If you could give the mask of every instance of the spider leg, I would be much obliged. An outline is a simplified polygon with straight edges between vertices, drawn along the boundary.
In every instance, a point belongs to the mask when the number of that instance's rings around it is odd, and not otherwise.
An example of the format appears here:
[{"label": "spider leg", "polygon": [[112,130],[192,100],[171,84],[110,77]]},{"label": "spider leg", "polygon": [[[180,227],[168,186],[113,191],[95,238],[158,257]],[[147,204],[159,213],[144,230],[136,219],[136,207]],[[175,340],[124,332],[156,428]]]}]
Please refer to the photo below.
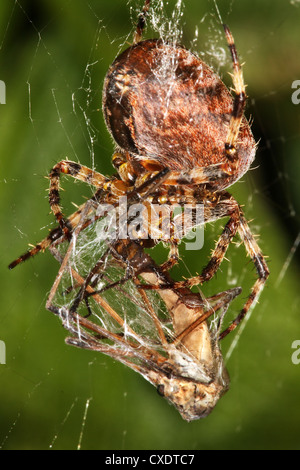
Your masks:
[{"label": "spider leg", "polygon": [[255,266],[258,274],[258,278],[253,286],[247,301],[239,314],[236,318],[220,335],[219,339],[223,339],[228,334],[235,329],[258,300],[269,274],[269,270],[262,253],[253,235],[243,214],[241,212],[238,227],[238,233],[244,244],[247,252]]},{"label": "spider leg", "polygon": [[170,243],[170,250],[169,252],[167,261],[163,263],[160,267],[162,271],[168,271],[174,266],[178,263],[179,257],[179,252],[178,245],[179,241],[177,240],[171,240]]},{"label": "spider leg", "polygon": [[51,246],[53,242],[60,238],[62,234],[60,227],[56,227],[55,229],[51,230],[51,231],[48,236],[38,243],[31,249],[26,252],[9,264],[8,268],[11,269],[15,268],[18,265],[23,262],[39,253],[40,251],[44,251]]},{"label": "spider leg", "polygon": [[113,155],[112,159],[112,163],[119,175],[122,180],[129,184],[134,184],[135,181],[137,177],[136,173],[132,167],[131,161],[127,161],[125,154],[119,151],[116,151]]},{"label": "spider leg", "polygon": [[[65,241],[66,238],[60,227],[56,227],[51,230],[47,237],[46,237],[32,248],[8,265],[9,269],[13,269],[15,267],[19,264],[36,255],[40,252],[44,251],[54,244]],[[81,213],[85,204],[84,204],[79,207],[77,211],[70,216],[67,220],[67,226],[73,230],[77,225],[79,221]]]},{"label": "spider leg", "polygon": [[[263,255],[252,233],[240,207],[232,197],[226,201],[226,198],[220,202],[212,209],[205,210],[205,223],[214,218],[217,219],[230,215],[230,218],[217,242],[210,261],[199,276],[195,276],[187,280],[174,283],[175,288],[190,287],[210,280],[215,274],[219,268],[225,256],[227,249],[236,233],[238,233],[245,247],[247,253],[250,257],[256,268],[258,278],[253,286],[249,296],[244,306],[239,314],[229,327],[221,333],[220,339],[224,338],[227,334],[234,330],[246,315],[252,306],[256,303],[269,275],[269,270]],[[223,192],[225,198],[228,193]]]},{"label": "spider leg", "polygon": [[133,44],[135,44],[141,41],[143,32],[146,24],[146,19],[148,11],[150,6],[151,0],[145,0],[145,2],[142,10],[139,15],[135,33],[134,32]]},{"label": "spider leg", "polygon": [[99,173],[77,163],[65,160],[63,160],[55,165],[52,169],[49,176],[50,180],[49,199],[50,206],[66,238],[69,240],[71,239],[71,231],[72,227],[68,225],[68,221],[64,217],[60,205],[59,184],[60,174],[67,174],[78,180],[89,183],[97,188],[102,187],[110,180]]},{"label": "spider leg", "polygon": [[209,262],[203,269],[200,275],[193,277],[182,282],[182,284],[189,288],[195,285],[201,284],[212,279],[218,270],[226,254],[228,248],[238,230],[241,213],[237,202],[232,198],[227,201],[228,206],[227,209],[225,200],[221,202],[221,207],[219,207],[220,203],[216,205],[213,209],[209,208],[204,209],[204,223],[211,221],[216,213],[218,218],[230,216],[229,220],[226,224],[217,242],[213,251]]},{"label": "spider leg", "polygon": [[103,267],[108,256],[110,250],[106,250],[105,252],[86,277],[83,284],[81,286],[74,300],[70,309],[71,312],[75,312],[78,308],[79,305],[83,299],[84,297],[86,302],[88,302],[87,298],[85,297],[86,289],[89,284],[92,288],[99,280],[99,271],[103,271]]},{"label": "spider leg", "polygon": [[195,168],[184,171],[176,171],[174,170],[169,172],[168,176],[164,182],[164,185],[194,185],[207,184],[215,182],[220,182],[224,179],[228,179],[228,176],[232,174],[232,169],[228,167],[228,163],[219,163],[210,165],[200,168]]},{"label": "spider leg", "polygon": [[223,25],[233,64],[233,83],[236,95],[234,101],[233,110],[229,126],[228,134],[225,145],[225,151],[228,158],[232,165],[237,162],[236,155],[236,150],[235,146],[237,141],[247,97],[246,96],[245,87],[241,65],[240,65],[233,37],[227,25]]},{"label": "spider leg", "polygon": [[[12,269],[19,264],[36,255],[40,252],[44,251],[53,245],[56,245],[64,242],[67,238],[65,234],[62,230],[60,226],[58,226],[51,230],[47,237],[46,237],[32,248],[23,254],[11,263],[9,264],[8,268]],[[73,231],[78,224],[83,210],[87,202],[93,202],[98,199],[98,192],[96,192],[94,196],[89,200],[85,203],[79,206],[78,210],[68,217],[65,225],[70,228],[71,232]],[[92,223],[93,223],[94,219],[89,219],[87,218],[83,226],[85,228]],[[90,212],[93,212],[91,204],[91,208]]]},{"label": "spider leg", "polygon": [[241,292],[241,288],[234,288],[217,294],[211,297],[206,298],[203,304],[203,308],[200,310],[200,314],[198,316],[194,321],[190,322],[190,318],[188,322],[184,318],[184,322],[189,325],[181,331],[175,338],[171,343],[176,346],[180,342],[188,335],[193,331],[202,323],[210,317],[220,310],[222,310],[221,314],[219,318],[216,336],[218,336],[219,329],[223,319],[228,309],[230,304]]}]

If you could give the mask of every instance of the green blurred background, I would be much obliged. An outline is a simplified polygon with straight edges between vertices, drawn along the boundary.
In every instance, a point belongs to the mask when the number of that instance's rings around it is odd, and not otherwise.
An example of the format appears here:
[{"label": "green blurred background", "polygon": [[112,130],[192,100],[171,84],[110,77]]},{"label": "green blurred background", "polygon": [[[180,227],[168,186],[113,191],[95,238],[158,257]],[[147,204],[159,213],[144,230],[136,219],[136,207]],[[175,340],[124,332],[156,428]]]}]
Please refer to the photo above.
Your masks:
[{"label": "green blurred background", "polygon": [[[292,342],[300,339],[299,251],[297,239],[299,235],[300,123],[300,107],[291,103],[292,82],[300,78],[300,1],[268,0],[218,1],[222,18],[231,28],[242,60],[249,99],[247,114],[253,118],[253,132],[260,143],[254,169],[230,190],[244,207],[253,230],[260,235],[260,245],[269,258],[271,277],[258,305],[241,333],[227,364],[232,381],[230,390],[221,400],[214,412],[205,420],[188,423],[141,377],[110,358],[64,345],[65,333],[58,320],[43,308],[58,268],[56,263],[47,252],[9,272],[6,265],[27,249],[27,244],[41,241],[53,223],[47,200],[48,181],[44,178],[55,163],[65,157],[92,166],[94,157],[97,169],[104,174],[113,174],[110,162],[113,145],[104,125],[101,109],[101,90],[106,70],[126,41],[130,40],[139,1],[105,0],[2,0],[0,4],[0,79],[6,83],[6,105],[0,105],[1,276],[0,339],[5,341],[7,350],[6,365],[0,365],[0,449],[15,449],[95,449],[300,449],[300,366],[292,363]],[[230,58],[223,66],[210,53],[226,47],[213,2],[208,0],[186,0],[183,19],[183,42],[189,47],[195,36],[195,26],[199,28],[198,42],[192,46],[216,67],[229,85]],[[216,280],[203,289],[208,295],[234,285],[243,285],[243,301],[256,274],[246,257],[244,247],[233,246]],[[213,242],[222,227],[218,224],[205,231],[205,249],[196,256],[194,252],[186,253],[185,262],[193,273],[204,265]],[[64,181],[66,200],[81,203],[81,196],[90,194],[90,188]],[[236,335],[224,341],[225,355]]]}]

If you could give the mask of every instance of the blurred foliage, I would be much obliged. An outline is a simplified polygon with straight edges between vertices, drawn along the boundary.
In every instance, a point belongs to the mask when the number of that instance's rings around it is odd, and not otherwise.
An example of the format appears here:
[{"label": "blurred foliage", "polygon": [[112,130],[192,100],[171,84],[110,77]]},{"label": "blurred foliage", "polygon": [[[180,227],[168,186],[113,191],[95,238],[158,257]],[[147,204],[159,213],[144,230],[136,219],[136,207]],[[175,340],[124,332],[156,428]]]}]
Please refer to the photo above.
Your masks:
[{"label": "blurred foliage", "polygon": [[[299,187],[300,107],[291,103],[291,83],[300,77],[299,57],[300,43],[299,29],[300,5],[297,0],[224,0],[218,2],[223,21],[230,25],[243,63],[249,101],[247,115],[253,117],[253,133],[260,142],[255,168],[230,190],[242,204],[255,232],[260,235],[260,245],[269,258],[271,277],[227,364],[232,381],[231,389],[222,399],[210,417],[198,422],[184,423],[175,409],[168,405],[145,380],[109,358],[64,345],[65,333],[57,319],[44,309],[44,304],[59,267],[47,252],[8,273],[6,266],[30,244],[40,241],[54,222],[47,201],[47,175],[53,164],[65,157],[92,166],[94,156],[96,168],[104,174],[112,174],[110,161],[113,145],[104,124],[101,109],[101,90],[106,70],[126,41],[130,41],[138,6],[138,1],[60,0],[2,0],[0,4],[0,77],[7,85],[7,104],[0,105],[1,191],[1,297],[0,338],[7,346],[7,365],[0,365],[0,447],[7,449],[75,449],[80,441],[83,449],[280,449],[299,448],[299,420],[300,367],[291,363],[292,342],[300,337],[300,309],[298,251],[293,255],[292,246],[299,232]],[[213,0],[186,0],[183,20],[184,42],[188,47],[195,37],[195,27],[199,27],[199,36],[194,48],[204,53],[204,58],[218,68],[218,63],[209,53],[213,43],[217,48],[226,47]],[[231,247],[222,270],[211,284],[203,288],[207,294],[238,283],[243,286],[243,299],[255,276],[253,268],[246,258],[244,247]],[[221,228],[217,225],[206,229],[205,250],[196,256],[194,252],[186,253],[184,260],[191,271],[200,271]],[[65,180],[64,201],[81,202],[81,196],[90,194],[90,188]],[[230,87],[230,55],[219,71]],[[224,344],[225,354],[234,338],[229,337]],[[86,422],[83,420],[86,403],[90,399]],[[92,149],[89,132],[95,138]],[[89,120],[87,127],[84,112]]]}]

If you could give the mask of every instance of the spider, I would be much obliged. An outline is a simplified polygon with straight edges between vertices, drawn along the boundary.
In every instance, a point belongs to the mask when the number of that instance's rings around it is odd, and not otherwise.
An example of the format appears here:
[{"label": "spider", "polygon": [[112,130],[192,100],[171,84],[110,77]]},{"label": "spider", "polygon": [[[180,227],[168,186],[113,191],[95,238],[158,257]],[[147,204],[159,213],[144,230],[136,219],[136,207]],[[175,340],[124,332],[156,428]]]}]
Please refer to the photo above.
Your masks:
[{"label": "spider", "polygon": [[[105,79],[103,93],[103,110],[108,128],[116,144],[116,151],[112,160],[118,173],[116,177],[108,178],[78,163],[64,160],[55,165],[50,173],[50,185],[49,200],[51,208],[59,225],[42,242],[10,264],[10,268],[50,246],[61,237],[70,240],[84,209],[87,217],[86,224],[91,223],[85,204],[66,220],[60,207],[59,184],[60,175],[65,174],[95,186],[96,192],[93,201],[97,201],[99,195],[105,193],[105,201],[117,204],[121,196],[126,196],[130,203],[141,201],[146,204],[156,203],[170,205],[176,203],[183,207],[187,204],[202,204],[204,208],[204,223],[229,217],[209,261],[200,274],[174,284],[176,288],[188,288],[209,281],[217,272],[234,237],[238,233],[255,267],[258,277],[243,308],[224,334],[233,331],[257,301],[269,274],[269,270],[262,253],[249,227],[240,205],[226,190],[246,173],[254,159],[256,146],[249,124],[244,115],[246,96],[243,76],[232,34],[225,24],[224,29],[233,64],[233,83],[235,94],[234,98],[219,77],[200,59],[182,46],[159,39],[141,40],[151,0],[145,0],[134,36],[133,44],[118,56],[109,69]],[[170,236],[170,257],[162,267],[166,271],[179,261],[178,239]],[[169,288],[168,284],[150,285],[142,288]]]}]

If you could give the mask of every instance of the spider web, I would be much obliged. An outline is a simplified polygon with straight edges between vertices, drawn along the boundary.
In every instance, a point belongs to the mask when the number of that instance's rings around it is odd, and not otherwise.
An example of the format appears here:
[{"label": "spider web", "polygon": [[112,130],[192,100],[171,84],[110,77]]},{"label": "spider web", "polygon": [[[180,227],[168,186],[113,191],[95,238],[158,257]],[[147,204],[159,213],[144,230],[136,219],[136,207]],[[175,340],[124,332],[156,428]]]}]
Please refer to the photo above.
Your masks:
[{"label": "spider web", "polygon": [[[97,1],[69,2],[5,0],[0,5],[0,79],[6,84],[6,104],[1,105],[0,125],[2,158],[1,186],[2,216],[2,299],[0,339],[6,344],[6,365],[0,365],[1,384],[0,395],[1,410],[0,447],[4,449],[35,448],[129,449],[144,448],[154,449],[263,448],[297,448],[299,378],[299,367],[291,361],[293,340],[300,339],[299,316],[299,189],[299,105],[292,103],[292,83],[300,78],[298,55],[300,45],[298,30],[300,7],[297,1],[268,0],[252,1],[156,1],[150,15],[150,23],[146,37],[159,36],[181,42],[196,52],[221,75],[230,87],[231,64],[220,22],[226,22],[233,32],[244,70],[249,98],[247,116],[253,118],[252,130],[260,142],[253,170],[230,190],[237,200],[242,204],[253,231],[260,236],[259,245],[269,257],[271,279],[252,315],[233,338],[224,339],[223,349],[232,382],[231,389],[208,419],[189,425],[139,376],[122,365],[102,355],[69,347],[64,344],[65,333],[54,316],[44,310],[46,299],[59,267],[47,252],[8,273],[6,266],[31,243],[39,242],[55,224],[48,208],[45,176],[56,162],[66,157],[110,175],[114,172],[110,163],[113,145],[104,125],[101,109],[101,96],[104,75],[116,55],[130,43],[137,15],[142,2],[101,2]],[[207,297],[230,287],[243,286],[243,298],[232,305],[228,314],[232,319],[245,299],[256,275],[242,246],[231,246],[219,274],[203,290]],[[205,264],[215,240],[221,231],[222,222],[205,229],[205,245],[199,256],[186,251],[179,269],[174,269],[174,278],[196,273]],[[64,213],[74,212],[73,200],[77,205],[92,194],[92,188],[66,180],[62,182]],[[154,252],[157,259],[165,259],[166,253],[160,248]]]}]

